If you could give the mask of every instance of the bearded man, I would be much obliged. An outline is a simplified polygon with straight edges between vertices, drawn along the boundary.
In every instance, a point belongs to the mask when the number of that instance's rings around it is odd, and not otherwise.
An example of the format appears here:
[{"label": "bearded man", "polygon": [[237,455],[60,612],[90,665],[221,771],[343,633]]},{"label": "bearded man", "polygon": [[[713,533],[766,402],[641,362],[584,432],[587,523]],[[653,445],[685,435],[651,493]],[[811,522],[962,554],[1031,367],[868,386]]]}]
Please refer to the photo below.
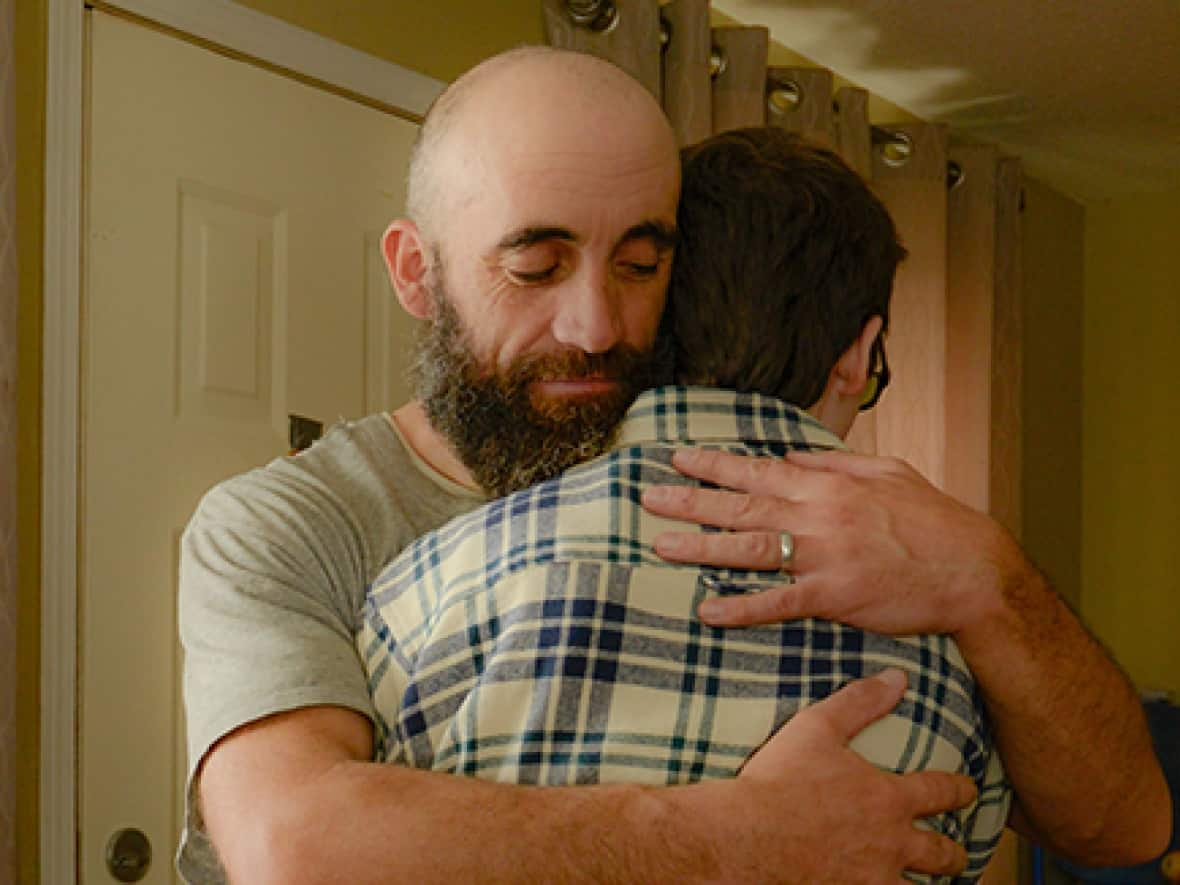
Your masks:
[{"label": "bearded man", "polygon": [[[975,793],[968,779],[937,772],[885,775],[846,749],[850,738],[897,703],[903,688],[890,680],[862,679],[796,716],[753,757],[750,776],[673,788],[623,784],[549,789],[496,784],[374,763],[373,703],[353,642],[367,585],[412,540],[501,491],[534,481],[597,452],[638,389],[661,371],[656,345],[675,236],[678,167],[675,141],[659,107],[640,86],[609,64],[586,56],[534,48],[496,56],[457,80],[437,102],[423,128],[411,171],[409,217],[391,225],[383,244],[392,280],[407,311],[437,324],[435,350],[449,363],[410,405],[337,428],[309,451],[223,483],[205,497],[184,535],[180,598],[190,756],[188,817],[178,865],[189,882],[260,882],[877,881],[890,868],[953,872],[964,864],[963,850],[944,838],[910,839],[913,819],[968,804]],[[765,594],[709,616],[733,620],[858,612],[862,629],[953,633],[983,690],[1029,830],[1046,832],[1061,854],[1110,862],[1160,851],[1170,831],[1168,798],[1134,694],[1003,530],[888,461],[821,459],[819,471],[677,456],[681,468],[748,494],[680,490],[645,502],[666,515],[738,530],[656,545],[666,557],[745,568],[779,567],[778,534],[790,530],[802,541],[794,565],[802,595]]]}]

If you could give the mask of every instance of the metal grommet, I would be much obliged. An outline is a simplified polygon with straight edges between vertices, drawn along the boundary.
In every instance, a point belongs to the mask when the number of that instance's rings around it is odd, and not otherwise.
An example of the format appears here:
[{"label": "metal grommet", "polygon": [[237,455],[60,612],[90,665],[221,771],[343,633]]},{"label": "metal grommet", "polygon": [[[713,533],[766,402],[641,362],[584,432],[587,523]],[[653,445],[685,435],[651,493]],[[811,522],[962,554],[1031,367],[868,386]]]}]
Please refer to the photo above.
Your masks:
[{"label": "metal grommet", "polygon": [[892,167],[899,167],[905,165],[913,155],[913,143],[911,137],[905,132],[898,130],[887,130],[874,127],[872,131],[874,145],[880,154],[884,163]]},{"label": "metal grommet", "polygon": [[570,18],[576,26],[583,27],[596,32],[606,32],[613,28],[618,20],[618,11],[612,0],[566,0],[566,9]]},{"label": "metal grommet", "polygon": [[803,90],[795,80],[772,78],[767,80],[767,108],[770,113],[779,116],[783,116],[797,109],[803,101]]},{"label": "metal grommet", "polygon": [[961,165],[953,160],[947,163],[946,184],[948,191],[954,190],[962,184],[966,177],[966,174]]},{"label": "metal grommet", "polygon": [[709,61],[710,67],[710,76],[714,79],[718,78],[726,71],[728,63],[727,57],[724,51],[715,45],[711,49]]}]

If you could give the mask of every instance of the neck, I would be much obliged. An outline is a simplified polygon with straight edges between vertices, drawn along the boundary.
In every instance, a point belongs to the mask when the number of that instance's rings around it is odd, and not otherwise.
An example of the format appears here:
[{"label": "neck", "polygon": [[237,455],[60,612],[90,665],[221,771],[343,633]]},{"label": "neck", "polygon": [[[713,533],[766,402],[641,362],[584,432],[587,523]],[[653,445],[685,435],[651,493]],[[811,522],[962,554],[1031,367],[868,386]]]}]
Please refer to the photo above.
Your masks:
[{"label": "neck", "polygon": [[858,401],[844,401],[841,397],[831,395],[827,390],[823,396],[806,411],[841,439],[846,438],[858,414],[857,407]]},{"label": "neck", "polygon": [[434,470],[451,480],[473,491],[482,491],[465,465],[461,462],[444,436],[437,432],[431,424],[421,403],[414,399],[392,413],[390,417],[414,452]]}]

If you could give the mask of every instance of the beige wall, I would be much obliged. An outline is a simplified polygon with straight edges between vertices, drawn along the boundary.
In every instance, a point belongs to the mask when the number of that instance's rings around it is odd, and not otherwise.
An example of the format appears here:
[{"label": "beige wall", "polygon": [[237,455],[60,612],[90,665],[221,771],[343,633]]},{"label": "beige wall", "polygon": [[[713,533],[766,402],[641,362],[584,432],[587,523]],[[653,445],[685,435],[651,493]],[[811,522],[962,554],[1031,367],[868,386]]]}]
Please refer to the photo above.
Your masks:
[{"label": "beige wall", "polygon": [[1091,206],[1087,212],[1083,354],[1084,411],[1082,560],[1084,615],[1141,688],[1169,689],[1180,697],[1180,236],[1180,191],[1127,198],[1107,206]]}]

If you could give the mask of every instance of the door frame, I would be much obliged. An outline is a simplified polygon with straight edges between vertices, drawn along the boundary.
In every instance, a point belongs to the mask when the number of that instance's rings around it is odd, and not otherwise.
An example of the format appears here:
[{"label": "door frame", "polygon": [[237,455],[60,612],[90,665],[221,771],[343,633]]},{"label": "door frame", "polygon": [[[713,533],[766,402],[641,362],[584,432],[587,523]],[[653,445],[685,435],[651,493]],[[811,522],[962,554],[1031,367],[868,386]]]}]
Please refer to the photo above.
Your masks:
[{"label": "door frame", "polygon": [[226,0],[49,0],[47,14],[42,374],[40,748],[39,773],[40,882],[46,885],[77,881],[78,694],[78,652],[79,486],[81,462],[80,378],[84,179],[83,173],[86,49],[84,11],[87,6],[137,21],[195,43],[418,123],[444,83]]}]

